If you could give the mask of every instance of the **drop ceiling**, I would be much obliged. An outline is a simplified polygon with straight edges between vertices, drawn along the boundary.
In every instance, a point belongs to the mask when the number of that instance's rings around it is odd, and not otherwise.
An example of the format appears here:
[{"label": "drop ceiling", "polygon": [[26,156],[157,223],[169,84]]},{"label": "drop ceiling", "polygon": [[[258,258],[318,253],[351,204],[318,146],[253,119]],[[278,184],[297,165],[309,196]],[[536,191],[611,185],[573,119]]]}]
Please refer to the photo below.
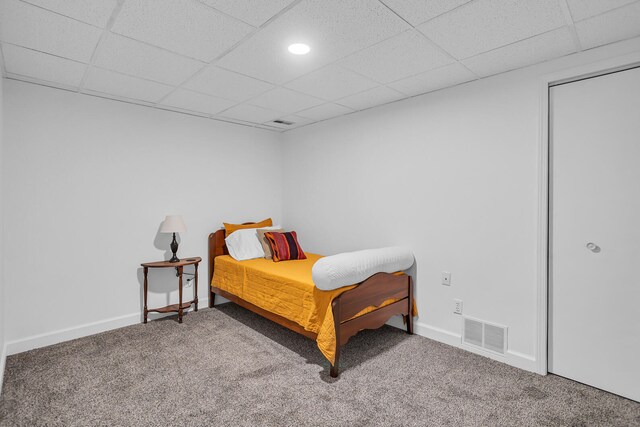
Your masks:
[{"label": "drop ceiling", "polygon": [[[6,77],[84,93],[246,125],[282,131],[339,116],[640,35],[640,0],[207,0],[0,0],[0,44]],[[299,41],[311,46],[311,53],[301,56],[291,55],[286,47]],[[277,124],[276,119],[294,124]]]}]

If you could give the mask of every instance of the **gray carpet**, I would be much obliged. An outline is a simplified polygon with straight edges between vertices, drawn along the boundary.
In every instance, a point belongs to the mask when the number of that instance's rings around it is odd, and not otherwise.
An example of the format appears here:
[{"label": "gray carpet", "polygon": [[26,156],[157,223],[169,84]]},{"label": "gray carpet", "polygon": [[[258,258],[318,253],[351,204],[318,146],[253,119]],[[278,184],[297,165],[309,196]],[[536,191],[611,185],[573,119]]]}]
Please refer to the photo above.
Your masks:
[{"label": "gray carpet", "polygon": [[51,426],[200,426],[204,425],[259,426],[341,425],[348,426],[457,426],[590,425],[623,426],[640,425],[640,404],[555,376],[539,376],[418,336],[409,336],[397,329],[386,327],[376,331],[363,331],[351,340],[344,349],[341,377],[336,380],[329,377],[327,364],[313,342],[230,303],[219,308],[188,314],[182,326],[171,318],[124,328],[8,357],[4,388],[0,403],[0,426]]}]

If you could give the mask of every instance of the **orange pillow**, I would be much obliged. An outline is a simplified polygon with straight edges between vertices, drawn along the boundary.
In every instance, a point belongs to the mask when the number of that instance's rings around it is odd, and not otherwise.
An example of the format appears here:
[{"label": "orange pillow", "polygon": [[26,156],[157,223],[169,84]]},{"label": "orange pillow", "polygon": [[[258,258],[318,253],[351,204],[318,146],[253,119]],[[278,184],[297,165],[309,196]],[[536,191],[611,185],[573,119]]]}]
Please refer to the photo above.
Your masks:
[{"label": "orange pillow", "polygon": [[269,227],[273,225],[272,219],[269,218],[262,221],[256,223],[248,224],[235,224],[223,223],[224,227],[226,231],[226,236],[228,236],[235,231],[242,229],[257,228]]}]

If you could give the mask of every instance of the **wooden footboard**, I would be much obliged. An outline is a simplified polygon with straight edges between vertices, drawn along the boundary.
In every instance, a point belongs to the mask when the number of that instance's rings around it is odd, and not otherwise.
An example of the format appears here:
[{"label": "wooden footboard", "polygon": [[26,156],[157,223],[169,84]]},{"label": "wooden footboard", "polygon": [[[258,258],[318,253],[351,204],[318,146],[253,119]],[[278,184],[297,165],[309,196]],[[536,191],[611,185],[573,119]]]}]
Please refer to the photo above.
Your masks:
[{"label": "wooden footboard", "polygon": [[[404,316],[409,334],[413,334],[413,318],[412,314],[413,300],[413,284],[411,276],[385,273],[377,273],[359,284],[356,288],[345,292],[333,300],[332,305],[336,335],[336,350],[334,363],[331,367],[330,376],[337,377],[339,373],[339,363],[341,346],[345,345],[352,336],[365,329],[376,329],[382,326],[392,317],[399,314]],[[370,307],[379,307],[372,311],[354,318],[358,313]],[[398,300],[390,304],[380,307],[387,300]]]},{"label": "wooden footboard", "polygon": [[[385,273],[377,273],[362,282],[355,288],[345,292],[333,300],[332,306],[336,336],[336,345],[335,360],[329,372],[332,377],[337,377],[339,373],[340,348],[353,336],[363,329],[376,329],[384,325],[392,316],[400,314],[405,317],[407,328],[407,333],[413,334],[413,282],[410,276]],[[305,330],[295,322],[256,306],[234,295],[212,286],[215,257],[228,254],[224,240],[226,231],[222,229],[209,235],[208,247],[209,287],[209,307],[214,307],[216,294],[224,297],[243,307],[298,333],[315,340],[317,335]],[[368,307],[377,307],[373,311],[354,317]],[[381,307],[387,301],[392,299],[397,301]]]}]

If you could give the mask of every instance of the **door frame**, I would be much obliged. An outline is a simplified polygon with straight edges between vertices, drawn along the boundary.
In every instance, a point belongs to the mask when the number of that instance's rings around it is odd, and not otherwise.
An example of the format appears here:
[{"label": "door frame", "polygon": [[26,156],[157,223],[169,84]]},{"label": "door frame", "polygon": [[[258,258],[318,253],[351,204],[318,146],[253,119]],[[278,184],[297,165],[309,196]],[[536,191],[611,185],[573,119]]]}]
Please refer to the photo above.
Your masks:
[{"label": "door frame", "polygon": [[549,93],[551,86],[582,80],[638,67],[640,66],[640,52],[633,53],[571,68],[542,76],[540,83],[540,129],[538,151],[538,206],[537,269],[536,277],[537,287],[537,298],[536,302],[537,312],[536,373],[544,375],[548,374],[548,318],[550,271],[550,228],[551,202],[550,198],[551,182],[549,120],[550,122]]}]

